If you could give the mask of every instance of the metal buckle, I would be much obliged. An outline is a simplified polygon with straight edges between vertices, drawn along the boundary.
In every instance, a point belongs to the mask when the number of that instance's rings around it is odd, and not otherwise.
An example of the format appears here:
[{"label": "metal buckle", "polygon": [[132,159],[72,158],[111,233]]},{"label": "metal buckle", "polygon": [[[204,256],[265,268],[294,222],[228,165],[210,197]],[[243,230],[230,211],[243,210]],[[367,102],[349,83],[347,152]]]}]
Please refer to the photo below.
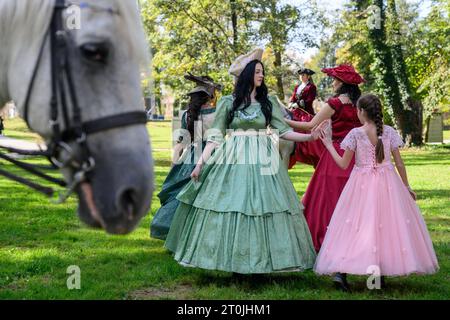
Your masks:
[{"label": "metal buckle", "polygon": [[79,144],[81,144],[87,141],[87,136],[83,131],[81,135],[81,136],[76,139],[76,142]]},{"label": "metal buckle", "polygon": [[93,157],[89,157],[87,162],[84,162],[82,165],[82,170],[86,172],[86,173],[90,171],[94,168],[96,163]]},{"label": "metal buckle", "polygon": [[58,200],[51,200],[52,203],[57,204],[61,204],[65,202],[75,190],[76,187],[82,182],[86,180],[86,173],[87,173],[92,170],[95,166],[95,160],[91,157],[89,157],[88,161],[83,163],[82,168],[81,170],[76,172],[73,176],[73,180],[67,188],[65,192],[66,193],[59,193]]},{"label": "metal buckle", "polygon": [[65,202],[70,196],[78,185],[85,180],[85,173],[87,173],[83,170],[76,172],[73,180],[64,193],[59,193],[58,195],[58,199],[56,200],[49,200],[54,204],[61,204]]},{"label": "metal buckle", "polygon": [[59,142],[56,147],[59,148],[63,149],[65,151],[70,155],[67,161],[63,162],[59,161],[53,154],[50,158],[50,161],[57,167],[60,169],[66,166],[73,158],[73,150],[67,143],[63,142]]}]

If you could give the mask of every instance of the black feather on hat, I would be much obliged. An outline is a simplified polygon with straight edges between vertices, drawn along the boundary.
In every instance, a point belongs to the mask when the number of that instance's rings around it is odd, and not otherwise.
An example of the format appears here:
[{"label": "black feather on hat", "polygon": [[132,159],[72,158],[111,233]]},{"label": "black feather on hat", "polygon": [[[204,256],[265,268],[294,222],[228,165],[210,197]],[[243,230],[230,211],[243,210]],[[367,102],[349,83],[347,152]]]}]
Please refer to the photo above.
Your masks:
[{"label": "black feather on hat", "polygon": [[213,97],[215,93],[215,90],[222,91],[223,87],[223,85],[216,83],[211,77],[207,76],[195,76],[188,72],[188,74],[184,76],[185,79],[193,82],[196,83],[196,87],[188,93],[188,95],[199,92],[203,92],[207,93],[210,97]]}]

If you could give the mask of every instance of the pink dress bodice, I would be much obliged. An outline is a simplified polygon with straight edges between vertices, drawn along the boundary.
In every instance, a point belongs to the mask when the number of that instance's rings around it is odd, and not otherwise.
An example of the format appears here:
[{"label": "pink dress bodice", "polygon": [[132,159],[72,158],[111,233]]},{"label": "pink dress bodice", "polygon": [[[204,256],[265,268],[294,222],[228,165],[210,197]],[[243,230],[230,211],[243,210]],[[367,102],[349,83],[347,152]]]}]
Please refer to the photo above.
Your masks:
[{"label": "pink dress bodice", "polygon": [[375,152],[376,146],[372,144],[366,132],[361,127],[359,128],[352,129],[342,142],[341,147],[343,150],[348,149],[356,152],[355,159],[355,166],[361,168],[371,168],[383,166],[388,166],[392,164],[390,155],[392,150],[403,146],[403,142],[396,130],[389,126],[384,125],[383,129],[382,140],[383,141],[385,158],[382,164],[377,164]]}]

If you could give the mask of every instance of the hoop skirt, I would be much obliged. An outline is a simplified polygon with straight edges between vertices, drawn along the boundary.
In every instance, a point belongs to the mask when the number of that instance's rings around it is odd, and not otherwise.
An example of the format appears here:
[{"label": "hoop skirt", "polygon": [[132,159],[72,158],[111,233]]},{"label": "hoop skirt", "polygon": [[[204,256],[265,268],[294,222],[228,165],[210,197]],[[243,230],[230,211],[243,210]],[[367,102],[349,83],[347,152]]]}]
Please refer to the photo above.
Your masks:
[{"label": "hoop skirt", "polygon": [[[226,131],[226,118],[233,101],[231,96],[226,96],[219,101],[214,128],[218,129],[218,134],[209,140],[220,144],[208,163],[203,168],[198,182],[190,181],[177,197],[180,202],[167,238],[165,246],[174,253],[174,257],[181,265],[246,274],[253,273],[268,273],[280,271],[293,271],[312,268],[315,260],[315,253],[308,227],[303,215],[303,209],[288,175],[287,169],[282,163],[273,137],[253,131],[247,131],[242,134],[233,134],[224,142],[219,136]],[[249,106],[245,111],[248,115],[237,112],[230,125],[230,129],[255,130],[265,130],[265,118],[261,111],[261,106],[257,103]],[[274,106],[271,125],[283,134],[291,130],[283,119],[280,109]],[[271,99],[272,104],[277,103],[275,99]]]}]

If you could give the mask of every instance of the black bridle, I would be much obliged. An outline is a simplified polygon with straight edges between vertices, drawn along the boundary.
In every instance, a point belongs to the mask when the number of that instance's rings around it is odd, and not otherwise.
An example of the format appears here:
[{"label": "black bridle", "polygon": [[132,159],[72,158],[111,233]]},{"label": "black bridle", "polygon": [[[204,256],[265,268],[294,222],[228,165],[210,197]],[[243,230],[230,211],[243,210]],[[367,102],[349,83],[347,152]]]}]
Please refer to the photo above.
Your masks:
[{"label": "black bridle", "polygon": [[[142,111],[123,113],[94,120],[83,122],[74,84],[70,61],[67,57],[67,51],[69,36],[68,32],[63,29],[63,12],[68,6],[64,0],[56,0],[49,30],[44,38],[26,95],[24,106],[24,119],[29,128],[29,104],[35,81],[45,46],[48,33],[50,37],[51,71],[51,79],[50,122],[52,136],[45,151],[30,151],[0,146],[7,151],[27,156],[45,156],[53,165],[44,169],[60,169],[68,166],[75,171],[72,181],[69,186],[65,181],[53,177],[41,171],[43,167],[30,164],[19,161],[4,153],[0,153],[0,158],[9,162],[20,168],[48,181],[67,188],[67,193],[57,202],[63,202],[74,190],[77,185],[87,179],[87,175],[95,166],[95,162],[90,152],[87,142],[87,136],[96,133],[115,128],[146,123],[147,119],[146,113]],[[28,186],[50,197],[54,194],[54,190],[0,169],[0,175]],[[78,146],[79,153],[75,154],[69,144],[75,142]],[[64,161],[58,160],[63,151],[67,157]],[[67,96],[70,100],[72,109],[70,114]],[[61,129],[61,117],[64,124],[64,130]],[[63,112],[60,116],[59,108]],[[82,4],[87,8],[87,4]]]}]

